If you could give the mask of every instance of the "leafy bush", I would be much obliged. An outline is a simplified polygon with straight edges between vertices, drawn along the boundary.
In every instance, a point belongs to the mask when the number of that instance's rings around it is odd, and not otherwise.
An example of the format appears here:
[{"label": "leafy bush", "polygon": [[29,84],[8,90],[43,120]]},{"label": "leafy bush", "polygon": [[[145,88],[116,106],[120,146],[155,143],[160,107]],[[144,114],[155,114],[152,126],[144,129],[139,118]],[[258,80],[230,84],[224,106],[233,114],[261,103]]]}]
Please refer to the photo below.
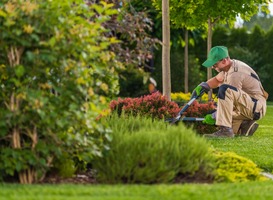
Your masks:
[{"label": "leafy bush", "polygon": [[1,0],[0,5],[0,79],[1,83],[0,104],[0,143],[1,147],[0,162],[0,169],[2,177],[19,175],[20,183],[32,183],[42,178],[51,165],[54,158],[61,157],[64,152],[81,160],[89,161],[95,156],[99,156],[108,137],[103,124],[98,123],[94,119],[105,106],[107,97],[118,93],[118,82],[116,70],[120,66],[115,60],[115,54],[109,51],[109,46],[117,41],[113,38],[102,37],[108,31],[101,25],[109,19],[110,15],[116,13],[109,4],[103,3],[99,5],[88,6],[81,0],[68,0],[62,1],[40,0],[31,1],[19,0]]},{"label": "leafy bush", "polygon": [[260,180],[266,180],[266,178],[265,177],[261,175],[261,169],[257,167],[255,163],[248,159],[238,155],[236,153],[230,152],[221,152],[215,151],[214,154],[216,158],[217,167],[215,180],[218,182],[242,182]]},{"label": "leafy bush", "polygon": [[184,114],[185,116],[194,117],[203,117],[207,114],[211,113],[216,110],[216,106],[214,102],[200,103],[198,101],[194,101],[185,112]]},{"label": "leafy bush", "polygon": [[137,116],[137,117],[122,115],[119,118],[116,114],[106,118],[113,131],[112,136],[112,140],[109,151],[105,152],[103,157],[95,159],[92,163],[93,168],[97,171],[97,178],[99,182],[108,183],[170,183],[178,180],[182,181],[189,178],[193,179],[197,178],[199,179],[210,180],[213,173],[211,153],[209,149],[209,145],[204,139],[199,137],[192,131],[186,128],[181,124],[177,126],[172,126],[168,125],[162,121],[154,120],[150,118]]},{"label": "leafy bush", "polygon": [[180,109],[178,105],[174,102],[168,101],[166,97],[162,96],[161,92],[156,92],[150,95],[146,95],[136,98],[123,98],[125,99],[120,98],[117,100],[112,100],[110,103],[110,107],[111,111],[118,112],[116,113],[120,114],[124,111],[124,114],[132,115],[137,116],[135,115],[148,116],[153,118],[160,119],[167,118],[176,116]]}]

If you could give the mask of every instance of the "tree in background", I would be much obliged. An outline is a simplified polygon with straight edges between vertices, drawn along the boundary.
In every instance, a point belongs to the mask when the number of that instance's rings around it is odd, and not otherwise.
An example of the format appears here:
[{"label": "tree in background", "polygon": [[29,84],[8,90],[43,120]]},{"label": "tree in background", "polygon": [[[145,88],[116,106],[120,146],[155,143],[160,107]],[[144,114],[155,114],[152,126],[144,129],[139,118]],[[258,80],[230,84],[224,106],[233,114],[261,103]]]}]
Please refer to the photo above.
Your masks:
[{"label": "tree in background", "polygon": [[[119,43],[112,44],[110,47],[112,51],[116,53],[116,59],[124,64],[125,70],[119,71],[119,78],[120,90],[119,95],[124,97],[128,96],[135,97],[144,94],[147,90],[144,83],[147,82],[150,75],[149,73],[154,70],[152,63],[154,56],[154,51],[159,43],[159,40],[152,36],[153,28],[153,21],[149,17],[147,13],[149,11],[143,11],[143,9],[135,9],[131,1],[126,1],[112,0],[118,12],[112,16],[110,20],[104,23],[104,27],[111,30],[111,34],[107,33],[106,37],[115,37],[119,39]],[[135,1],[141,8],[142,2]]]},{"label": "tree in background", "polygon": [[272,47],[273,35],[273,27],[271,27],[271,29],[267,32],[266,33],[264,37],[264,44],[261,50],[263,57],[262,57],[265,64],[264,69],[263,67],[265,75],[267,75],[267,79],[263,80],[265,82],[263,83],[265,88],[269,94],[269,98],[272,102],[273,98],[273,88],[272,84],[273,70],[273,65],[272,61],[273,55]]},{"label": "tree in background", "polygon": [[169,0],[162,0],[162,17],[163,25],[162,23],[163,34],[163,38],[162,43],[163,47],[162,54],[162,67],[163,91],[163,95],[169,100],[171,100],[171,77],[170,72],[171,74],[170,67],[170,25],[169,6]]},{"label": "tree in background", "polygon": [[265,31],[269,31],[270,29],[273,25],[273,16],[264,12],[260,12],[258,13],[252,17],[251,18],[249,21],[244,21],[243,26],[244,27],[245,27],[250,31],[254,31],[252,30],[256,27],[254,26],[258,26]]},{"label": "tree in background", "polygon": [[[184,93],[188,93],[188,83],[189,71],[188,66],[189,58],[188,60],[189,53],[188,55],[189,38],[188,34],[189,30],[193,30],[197,28],[201,28],[204,24],[198,19],[196,19],[196,15],[193,15],[193,14],[195,10],[199,5],[203,3],[203,0],[197,1],[190,0],[188,1],[174,0],[170,0],[170,20],[172,24],[172,26],[176,29],[180,29],[180,28],[184,29],[184,39],[185,43],[184,48]],[[153,0],[153,4],[157,10],[161,11],[162,9],[161,5],[159,0]]]}]

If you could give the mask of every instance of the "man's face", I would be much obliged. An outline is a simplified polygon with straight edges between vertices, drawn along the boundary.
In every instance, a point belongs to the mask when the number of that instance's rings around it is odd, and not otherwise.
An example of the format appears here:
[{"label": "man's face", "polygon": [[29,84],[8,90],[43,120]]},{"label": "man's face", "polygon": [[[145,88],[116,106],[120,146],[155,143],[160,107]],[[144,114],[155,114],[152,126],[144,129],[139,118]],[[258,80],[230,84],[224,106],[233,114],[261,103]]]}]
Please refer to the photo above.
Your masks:
[{"label": "man's face", "polygon": [[217,71],[217,72],[226,71],[227,71],[226,68],[228,64],[227,59],[225,58],[219,61],[211,67]]}]

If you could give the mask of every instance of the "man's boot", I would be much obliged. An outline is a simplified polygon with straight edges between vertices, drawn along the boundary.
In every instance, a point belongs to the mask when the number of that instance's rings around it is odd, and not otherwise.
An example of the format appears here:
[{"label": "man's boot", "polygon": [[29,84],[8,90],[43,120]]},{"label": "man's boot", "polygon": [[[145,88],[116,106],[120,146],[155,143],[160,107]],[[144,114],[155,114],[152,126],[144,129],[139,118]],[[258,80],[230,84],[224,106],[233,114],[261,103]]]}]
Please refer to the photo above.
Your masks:
[{"label": "man's boot", "polygon": [[255,120],[245,120],[241,123],[238,133],[241,136],[252,136],[257,129],[259,125],[260,124],[257,124]]},{"label": "man's boot", "polygon": [[220,129],[216,132],[211,134],[204,134],[204,137],[234,137],[233,129],[229,127],[221,126],[220,125]]}]

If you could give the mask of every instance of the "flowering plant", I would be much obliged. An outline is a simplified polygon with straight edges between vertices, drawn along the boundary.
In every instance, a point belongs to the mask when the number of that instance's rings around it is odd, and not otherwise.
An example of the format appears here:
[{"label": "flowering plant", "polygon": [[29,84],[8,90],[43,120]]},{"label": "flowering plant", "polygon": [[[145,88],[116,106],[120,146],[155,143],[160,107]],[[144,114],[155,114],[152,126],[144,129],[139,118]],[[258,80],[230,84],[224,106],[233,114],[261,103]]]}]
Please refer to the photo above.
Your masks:
[{"label": "flowering plant", "polygon": [[[191,93],[187,93],[180,92],[176,93],[171,93],[171,100],[177,102],[188,102],[191,98]],[[207,102],[209,98],[208,99],[208,94],[206,93],[202,95],[201,100],[201,101],[206,102]],[[215,94],[212,94],[212,99],[216,102],[217,102],[217,98]]]}]

